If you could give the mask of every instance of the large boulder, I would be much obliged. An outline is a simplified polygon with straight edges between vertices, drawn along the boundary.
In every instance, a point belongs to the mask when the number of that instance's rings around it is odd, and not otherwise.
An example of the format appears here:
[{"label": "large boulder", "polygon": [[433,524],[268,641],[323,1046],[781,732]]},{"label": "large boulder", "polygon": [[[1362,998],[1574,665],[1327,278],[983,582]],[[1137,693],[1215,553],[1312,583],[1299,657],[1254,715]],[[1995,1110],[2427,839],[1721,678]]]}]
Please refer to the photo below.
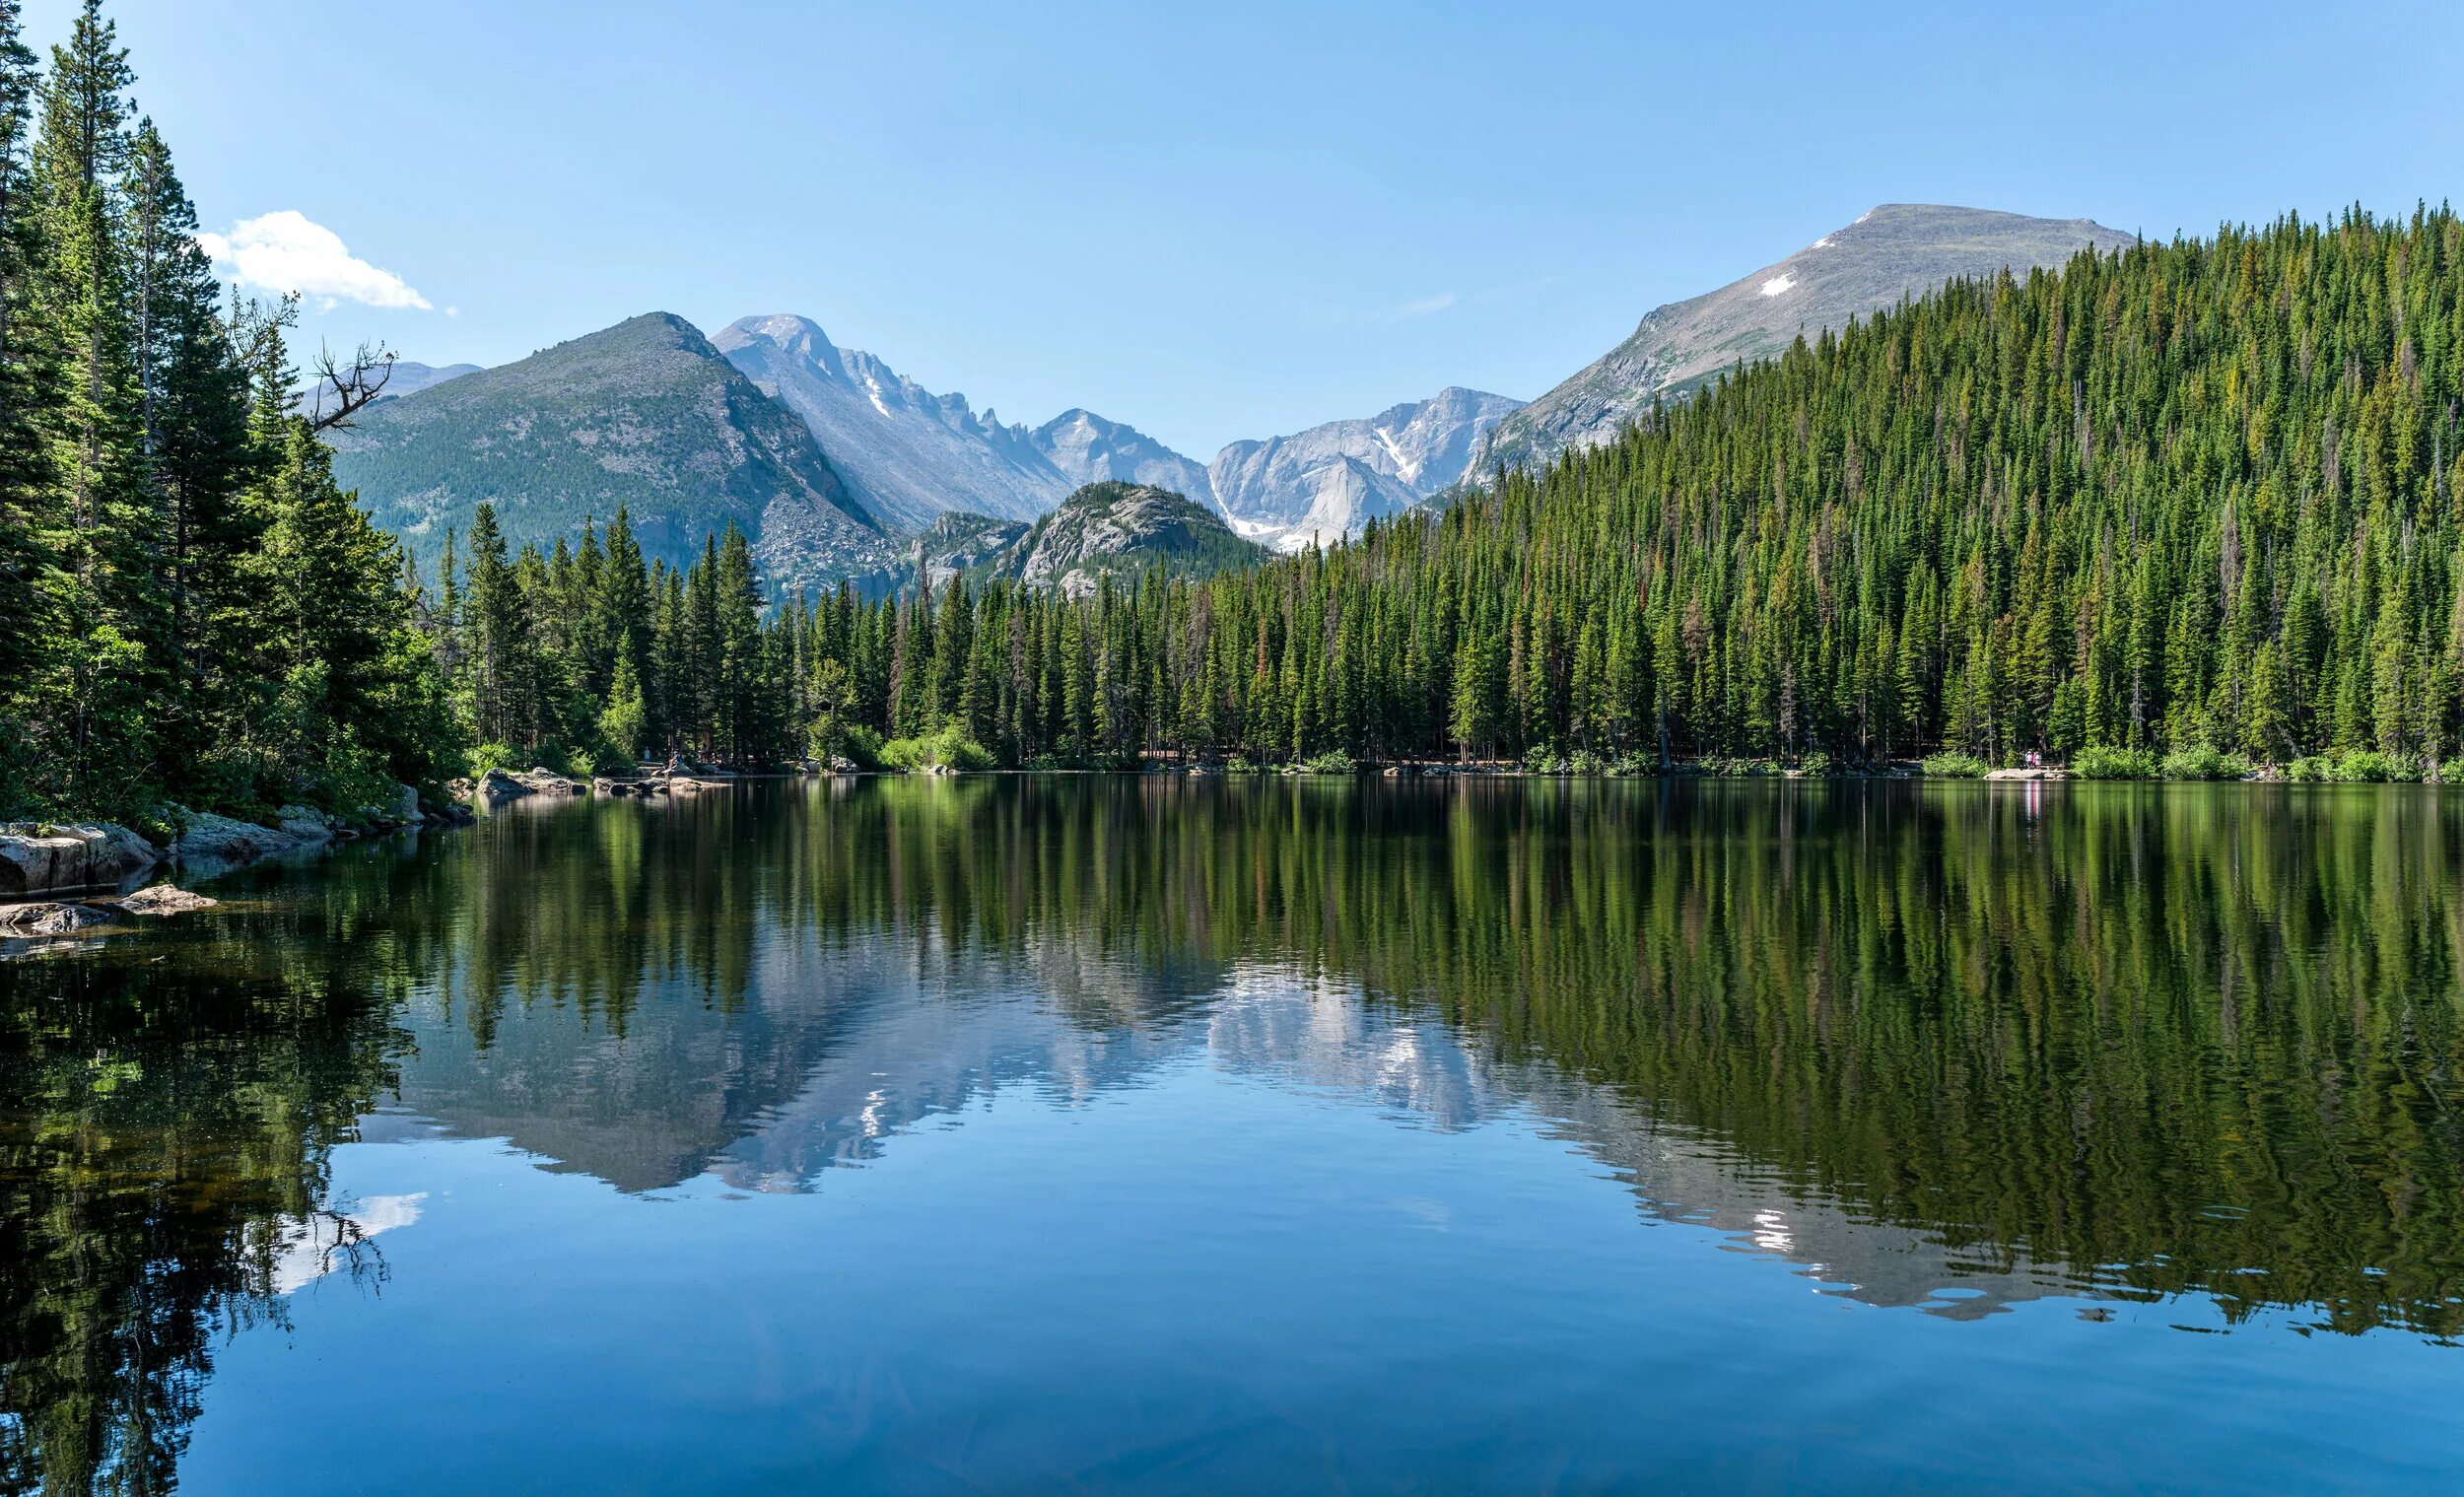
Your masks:
[{"label": "large boulder", "polygon": [[288,805],[278,809],[275,817],[279,830],[294,839],[294,846],[315,846],[334,839],[333,822],[320,812],[305,806]]},{"label": "large boulder", "polygon": [[0,897],[83,889],[115,887],[156,864],[163,854],[150,843],[125,827],[101,822],[59,825],[14,824],[0,827]]},{"label": "large boulder", "polygon": [[186,913],[215,907],[219,901],[168,884],[154,884],[106,904],[128,914],[144,916],[164,916]]},{"label": "large boulder", "polygon": [[217,869],[233,867],[275,854],[321,844],[331,839],[331,830],[323,817],[305,807],[290,806],[277,813],[277,826],[268,827],[211,813],[185,812],[183,829],[171,848],[171,855],[185,867]]},{"label": "large boulder", "polygon": [[118,917],[110,910],[88,904],[52,902],[0,905],[0,933],[19,936],[65,933],[113,922]]},{"label": "large boulder", "polygon": [[484,807],[493,807],[532,793],[531,787],[513,776],[501,770],[491,769],[480,776],[472,783],[468,798],[472,804]]}]

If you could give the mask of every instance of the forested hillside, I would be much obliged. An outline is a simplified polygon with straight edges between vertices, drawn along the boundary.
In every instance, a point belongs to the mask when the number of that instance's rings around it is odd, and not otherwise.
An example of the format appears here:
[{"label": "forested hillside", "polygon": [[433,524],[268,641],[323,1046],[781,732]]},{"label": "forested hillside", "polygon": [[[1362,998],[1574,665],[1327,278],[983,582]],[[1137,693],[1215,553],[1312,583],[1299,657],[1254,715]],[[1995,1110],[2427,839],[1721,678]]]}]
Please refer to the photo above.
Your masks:
[{"label": "forested hillside", "polygon": [[[1344,545],[1264,563],[1210,528],[1201,578],[1123,562],[977,569],[875,602],[845,586],[779,606],[754,537],[709,510],[720,534],[643,536],[628,517],[529,546],[481,503],[426,587],[332,479],[283,349],[289,307],[223,307],[164,144],[128,102],[127,63],[92,3],[44,71],[16,39],[16,5],[0,2],[0,809],[9,814],[357,802],[394,779],[430,783],[483,754],[616,760],[673,748],[748,762],[933,735],[1002,763],[1129,764],[1147,756],[1558,759],[1635,767],[1712,755],[1872,764],[1950,748],[2004,762],[2030,751],[2207,749],[2280,763],[2332,750],[2434,768],[2464,737],[2464,228],[2445,207],[2390,222],[2360,213],[2076,256],[2063,270],[1963,281],[1751,368],[1538,472],[1519,471],[1440,514],[1406,513]],[[490,387],[475,374],[419,399]],[[1080,530],[1122,518],[1090,500]]]},{"label": "forested hillside", "polygon": [[292,403],[296,378],[284,349],[292,306],[225,305],[167,145],[129,100],[132,70],[93,0],[43,69],[21,37],[17,0],[0,0],[0,816],[55,811],[142,816],[168,799],[250,810],[303,798],[342,807],[389,797],[389,781],[434,781],[455,738],[442,679],[394,540],[372,527],[330,477],[325,449]]},{"label": "forested hillside", "polygon": [[2464,355],[2464,227],[2444,208],[2391,223],[2360,214],[2077,257],[2063,272],[1958,283],[1652,414],[1621,437],[1433,516],[1404,516],[1348,545],[1197,582],[1107,583],[1078,601],[996,583],[866,606],[845,596],[772,623],[786,722],[844,718],[893,733],[953,721],[1003,758],[1112,761],[1154,749],[1244,756],[1809,755],[1865,763],[1951,746],[2003,762],[2030,749],[2208,746],[2277,763],[2325,750],[2373,750],[2433,765],[2456,749],[2464,673],[2459,357]]},{"label": "forested hillside", "polygon": [[747,532],[768,575],[781,582],[865,570],[888,555],[874,523],[801,420],[767,396],[691,324],[669,313],[651,312],[550,348],[513,364],[464,375],[407,398],[383,401],[332,436],[335,471],[378,523],[416,548],[427,571],[448,531],[467,531],[477,504],[489,503],[512,543],[573,540],[585,520],[628,508],[645,551],[681,567],[701,551],[705,538],[732,522]]}]

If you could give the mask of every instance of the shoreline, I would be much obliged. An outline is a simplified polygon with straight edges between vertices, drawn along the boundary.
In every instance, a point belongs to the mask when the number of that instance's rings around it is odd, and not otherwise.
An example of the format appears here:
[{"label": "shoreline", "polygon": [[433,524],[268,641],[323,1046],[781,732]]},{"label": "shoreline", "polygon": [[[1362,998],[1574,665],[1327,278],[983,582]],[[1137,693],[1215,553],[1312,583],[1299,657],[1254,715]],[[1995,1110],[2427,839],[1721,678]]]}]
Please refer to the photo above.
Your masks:
[{"label": "shoreline", "polygon": [[0,937],[47,936],[127,924],[132,918],[160,918],[210,907],[217,901],[191,893],[183,883],[206,882],[254,863],[298,853],[323,851],[368,839],[470,824],[470,813],[456,806],[442,814],[424,811],[412,788],[404,785],[393,807],[371,807],[359,818],[343,818],[296,804],[279,809],[270,824],[172,806],[177,833],[159,842],[121,823],[94,820],[0,823]]}]

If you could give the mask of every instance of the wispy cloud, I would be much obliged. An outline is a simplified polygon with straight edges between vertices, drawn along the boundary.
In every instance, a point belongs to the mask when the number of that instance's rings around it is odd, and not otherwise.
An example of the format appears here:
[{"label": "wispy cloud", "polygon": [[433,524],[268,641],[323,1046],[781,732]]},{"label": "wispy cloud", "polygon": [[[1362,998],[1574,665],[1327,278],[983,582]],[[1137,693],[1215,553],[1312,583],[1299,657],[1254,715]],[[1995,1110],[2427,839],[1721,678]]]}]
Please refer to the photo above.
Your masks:
[{"label": "wispy cloud", "polygon": [[1395,321],[1415,319],[1441,312],[1455,306],[1459,299],[1456,293],[1449,291],[1400,304],[1388,309],[1376,319]]},{"label": "wispy cloud", "polygon": [[228,235],[201,233],[196,239],[224,275],[240,285],[280,293],[297,293],[315,299],[328,311],[344,300],[379,308],[431,309],[431,304],[399,276],[352,255],[340,236],[296,211],[282,210],[238,222]]}]

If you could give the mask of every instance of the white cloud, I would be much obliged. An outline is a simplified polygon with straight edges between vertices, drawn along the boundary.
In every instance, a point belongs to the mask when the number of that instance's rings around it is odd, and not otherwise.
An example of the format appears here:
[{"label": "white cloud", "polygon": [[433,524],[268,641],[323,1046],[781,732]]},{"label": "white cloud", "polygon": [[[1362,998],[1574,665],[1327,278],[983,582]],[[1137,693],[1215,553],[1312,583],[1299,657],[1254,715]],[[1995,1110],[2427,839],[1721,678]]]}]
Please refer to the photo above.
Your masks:
[{"label": "white cloud", "polygon": [[1422,317],[1446,310],[1456,304],[1458,298],[1453,292],[1448,292],[1401,304],[1393,308],[1389,314],[1391,318],[1399,320]]},{"label": "white cloud", "polygon": [[325,310],[346,300],[374,307],[430,309],[432,304],[395,274],[351,255],[340,236],[296,211],[282,210],[237,223],[228,236],[206,232],[196,238],[222,273],[239,284],[279,293],[297,292],[315,299]]}]

